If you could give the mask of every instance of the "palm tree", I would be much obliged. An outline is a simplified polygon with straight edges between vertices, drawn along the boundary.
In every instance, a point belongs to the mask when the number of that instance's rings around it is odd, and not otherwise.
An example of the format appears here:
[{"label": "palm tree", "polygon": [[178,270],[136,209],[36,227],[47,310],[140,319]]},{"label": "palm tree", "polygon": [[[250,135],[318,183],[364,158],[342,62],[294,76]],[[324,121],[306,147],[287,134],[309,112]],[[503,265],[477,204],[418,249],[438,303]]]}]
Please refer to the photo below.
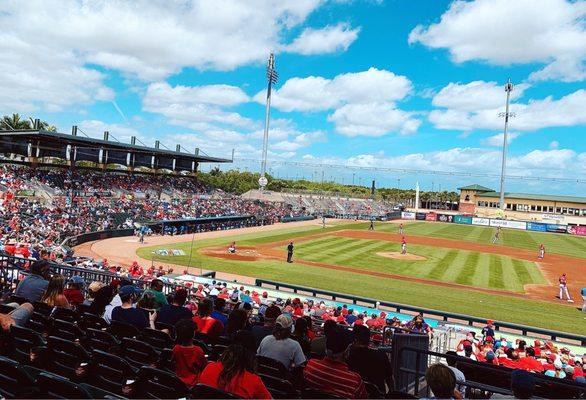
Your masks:
[{"label": "palm tree", "polygon": [[21,116],[17,113],[13,113],[12,116],[4,116],[0,122],[0,130],[20,130],[31,129],[31,125],[29,121],[25,120],[21,120]]}]

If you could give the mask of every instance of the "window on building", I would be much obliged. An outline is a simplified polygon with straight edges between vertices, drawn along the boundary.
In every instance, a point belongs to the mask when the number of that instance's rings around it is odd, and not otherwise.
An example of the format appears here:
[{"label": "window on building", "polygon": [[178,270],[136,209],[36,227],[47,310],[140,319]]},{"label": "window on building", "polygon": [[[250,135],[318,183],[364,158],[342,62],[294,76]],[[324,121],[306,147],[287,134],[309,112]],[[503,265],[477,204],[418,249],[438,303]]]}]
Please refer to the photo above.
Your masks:
[{"label": "window on building", "polygon": [[542,210],[542,206],[541,205],[537,205],[536,207],[536,211],[539,212],[543,211]]},{"label": "window on building", "polygon": [[531,205],[530,210],[533,212],[537,211],[536,210],[536,205]]},{"label": "window on building", "polygon": [[554,207],[553,206],[549,206],[548,208],[548,212],[551,213],[555,212],[554,211]]},{"label": "window on building", "polygon": [[556,207],[555,212],[559,214],[561,214],[561,207]]}]

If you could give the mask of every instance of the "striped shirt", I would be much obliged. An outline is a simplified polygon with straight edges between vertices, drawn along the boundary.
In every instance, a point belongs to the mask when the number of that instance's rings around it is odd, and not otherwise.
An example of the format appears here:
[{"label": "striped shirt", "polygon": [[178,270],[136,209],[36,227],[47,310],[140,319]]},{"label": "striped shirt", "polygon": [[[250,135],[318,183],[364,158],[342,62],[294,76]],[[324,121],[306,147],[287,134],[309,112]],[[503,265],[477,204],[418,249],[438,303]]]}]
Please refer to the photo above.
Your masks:
[{"label": "striped shirt", "polygon": [[316,359],[311,359],[307,364],[304,370],[304,376],[307,386],[324,392],[329,393],[345,398],[367,398],[367,393],[364,384],[360,375],[354,372],[350,371],[347,364],[333,360],[330,358],[326,357],[322,360]]}]

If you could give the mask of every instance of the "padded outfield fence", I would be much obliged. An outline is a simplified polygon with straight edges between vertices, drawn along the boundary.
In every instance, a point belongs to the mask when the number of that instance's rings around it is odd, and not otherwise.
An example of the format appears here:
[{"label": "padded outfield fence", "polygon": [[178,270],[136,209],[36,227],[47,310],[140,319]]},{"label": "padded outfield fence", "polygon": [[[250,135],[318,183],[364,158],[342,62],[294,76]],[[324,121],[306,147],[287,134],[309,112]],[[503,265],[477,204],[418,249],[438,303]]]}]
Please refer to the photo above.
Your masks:
[{"label": "padded outfield fence", "polygon": [[[355,296],[347,294],[291,284],[269,280],[261,279],[255,279],[256,286],[289,292],[300,295],[305,295],[326,300],[336,301],[342,303],[347,303],[374,308],[378,308],[385,311],[390,310],[397,313],[411,314],[413,315],[421,313],[426,317],[449,323],[462,324],[474,327],[483,327],[486,323],[486,319],[463,314],[451,313],[438,310],[419,307],[404,304],[378,300],[370,298]],[[523,336],[528,336],[556,341],[567,341],[570,343],[586,346],[586,337],[573,334],[516,324],[505,322],[495,321],[495,330]]]}]

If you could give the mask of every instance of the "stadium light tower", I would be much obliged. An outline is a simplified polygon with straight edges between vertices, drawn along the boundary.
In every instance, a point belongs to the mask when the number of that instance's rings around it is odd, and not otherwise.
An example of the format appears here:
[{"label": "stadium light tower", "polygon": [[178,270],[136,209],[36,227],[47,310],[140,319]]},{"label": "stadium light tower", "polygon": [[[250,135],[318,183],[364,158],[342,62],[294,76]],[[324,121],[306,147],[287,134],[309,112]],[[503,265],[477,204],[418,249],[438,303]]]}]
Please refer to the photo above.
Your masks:
[{"label": "stadium light tower", "polygon": [[272,89],[272,85],[276,83],[278,79],[278,75],[275,69],[275,58],[272,52],[269,57],[266,70],[267,80],[268,81],[267,88],[265,119],[265,127],[263,141],[261,169],[261,175],[259,179],[259,185],[261,190],[264,190],[268,182],[266,175],[268,140],[269,128],[271,95]]},{"label": "stadium light tower", "polygon": [[504,87],[506,94],[506,108],[505,113],[500,113],[499,116],[504,116],[505,120],[504,128],[503,141],[502,165],[501,169],[500,186],[500,198],[499,205],[501,210],[505,211],[505,197],[504,188],[506,168],[506,161],[508,142],[508,125],[509,117],[514,116],[513,113],[509,113],[509,108],[510,94],[513,90],[513,86],[510,77]]}]

